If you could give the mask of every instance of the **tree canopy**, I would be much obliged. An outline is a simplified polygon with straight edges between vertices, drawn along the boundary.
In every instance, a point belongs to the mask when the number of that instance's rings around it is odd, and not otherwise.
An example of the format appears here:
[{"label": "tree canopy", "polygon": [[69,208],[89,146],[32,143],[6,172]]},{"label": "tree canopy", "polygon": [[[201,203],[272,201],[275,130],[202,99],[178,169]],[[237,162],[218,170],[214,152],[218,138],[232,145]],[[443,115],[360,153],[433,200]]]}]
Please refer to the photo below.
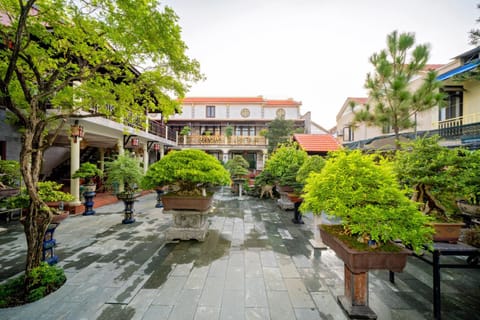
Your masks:
[{"label": "tree canopy", "polygon": [[[375,53],[370,57],[370,61],[374,68],[374,72],[367,74],[365,86],[369,94],[369,100],[364,109],[355,112],[355,122],[365,122],[370,125],[381,127],[390,127],[395,134],[398,148],[399,134],[400,130],[415,128],[415,117],[416,113],[427,110],[442,103],[443,95],[439,90],[442,83],[436,79],[438,74],[433,70],[426,70],[430,50],[427,44],[415,45],[415,35],[411,33],[400,33],[393,31],[387,38],[387,48]],[[410,84],[422,71],[427,73],[418,88],[413,88]]]}]

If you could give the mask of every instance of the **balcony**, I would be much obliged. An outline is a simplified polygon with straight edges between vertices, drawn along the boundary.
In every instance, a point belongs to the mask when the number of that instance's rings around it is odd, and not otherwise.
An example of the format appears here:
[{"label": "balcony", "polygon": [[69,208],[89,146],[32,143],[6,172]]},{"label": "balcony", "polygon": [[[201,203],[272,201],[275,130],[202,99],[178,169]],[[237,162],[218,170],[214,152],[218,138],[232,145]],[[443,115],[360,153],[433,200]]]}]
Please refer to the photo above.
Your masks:
[{"label": "balcony", "polygon": [[448,140],[459,139],[480,138],[480,113],[475,114],[470,114],[465,116],[453,118],[446,120],[437,122],[432,125],[439,129],[430,131],[430,134],[438,134],[442,137]]},{"label": "balcony", "polygon": [[149,119],[148,132],[149,133],[166,139],[170,141],[176,142],[177,139],[176,132],[164,124],[160,122],[153,120]]},{"label": "balcony", "polygon": [[178,145],[213,145],[236,146],[266,146],[268,143],[266,138],[262,136],[232,136],[228,137],[224,135],[191,135],[189,136],[179,137]]}]

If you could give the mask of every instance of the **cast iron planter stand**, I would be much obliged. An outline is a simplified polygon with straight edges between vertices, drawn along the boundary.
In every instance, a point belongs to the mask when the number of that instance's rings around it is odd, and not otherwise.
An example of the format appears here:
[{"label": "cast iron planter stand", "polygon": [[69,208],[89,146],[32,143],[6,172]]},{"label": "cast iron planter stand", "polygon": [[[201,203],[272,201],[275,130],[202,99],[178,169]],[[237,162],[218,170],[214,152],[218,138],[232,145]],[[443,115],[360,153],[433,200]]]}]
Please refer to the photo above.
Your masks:
[{"label": "cast iron planter stand", "polygon": [[164,193],[164,191],[159,189],[157,191],[156,189],[157,195],[157,199],[156,197],[157,202],[155,206],[157,208],[163,208],[162,197]]},{"label": "cast iron planter stand", "polygon": [[93,209],[94,203],[93,198],[95,197],[96,193],[95,191],[87,191],[83,193],[85,200],[84,204],[85,206],[85,212],[82,214],[86,216],[95,214],[95,212]]}]

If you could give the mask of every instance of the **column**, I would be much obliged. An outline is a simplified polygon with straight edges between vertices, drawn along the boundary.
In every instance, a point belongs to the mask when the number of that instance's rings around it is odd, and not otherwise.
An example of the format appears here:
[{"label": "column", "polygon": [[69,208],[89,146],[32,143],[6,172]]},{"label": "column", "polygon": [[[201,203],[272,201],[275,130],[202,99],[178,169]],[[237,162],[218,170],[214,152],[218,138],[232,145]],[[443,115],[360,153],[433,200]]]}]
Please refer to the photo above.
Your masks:
[{"label": "column", "polygon": [[[119,156],[120,155],[124,155],[125,153],[124,147],[123,144],[123,135],[122,138],[121,136],[117,142],[117,146]],[[123,181],[120,181],[118,187],[119,188],[115,191],[119,192],[119,193],[124,191],[124,185]]]},{"label": "column", "polygon": [[105,168],[104,167],[105,153],[105,149],[103,148],[99,148],[99,169],[103,172]]},{"label": "column", "polygon": [[160,158],[161,160],[164,156],[165,149],[164,148],[165,146],[164,145],[160,145],[160,151],[159,149],[160,154]]},{"label": "column", "polygon": [[143,147],[143,158],[144,174],[146,173],[149,165],[149,155],[148,148],[146,144],[144,144]]},{"label": "column", "polygon": [[72,180],[71,176],[79,169],[80,165],[80,142],[83,138],[75,138],[77,139],[76,143],[72,137],[70,140],[71,155],[70,153],[70,169],[71,173],[70,178],[70,192],[75,198],[70,204],[74,206],[77,206],[81,204],[80,197],[80,184],[78,178]]}]

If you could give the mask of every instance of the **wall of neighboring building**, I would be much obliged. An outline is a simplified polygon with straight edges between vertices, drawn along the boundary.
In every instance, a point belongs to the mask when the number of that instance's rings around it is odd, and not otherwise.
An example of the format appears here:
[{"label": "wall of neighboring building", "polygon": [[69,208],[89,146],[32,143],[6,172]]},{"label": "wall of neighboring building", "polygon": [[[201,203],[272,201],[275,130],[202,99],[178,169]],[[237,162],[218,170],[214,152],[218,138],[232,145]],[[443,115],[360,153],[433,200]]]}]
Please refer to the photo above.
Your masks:
[{"label": "wall of neighboring building", "polygon": [[[20,153],[21,149],[21,135],[16,131],[18,130],[6,122],[6,110],[0,107],[0,158],[3,160],[19,160]],[[2,158],[5,157],[5,159]]]},{"label": "wall of neighboring building", "polygon": [[[471,121],[476,122],[480,122],[480,81],[469,81],[464,83],[463,102],[464,107],[463,108],[464,117],[471,117]],[[470,119],[466,119],[467,122]]]}]

